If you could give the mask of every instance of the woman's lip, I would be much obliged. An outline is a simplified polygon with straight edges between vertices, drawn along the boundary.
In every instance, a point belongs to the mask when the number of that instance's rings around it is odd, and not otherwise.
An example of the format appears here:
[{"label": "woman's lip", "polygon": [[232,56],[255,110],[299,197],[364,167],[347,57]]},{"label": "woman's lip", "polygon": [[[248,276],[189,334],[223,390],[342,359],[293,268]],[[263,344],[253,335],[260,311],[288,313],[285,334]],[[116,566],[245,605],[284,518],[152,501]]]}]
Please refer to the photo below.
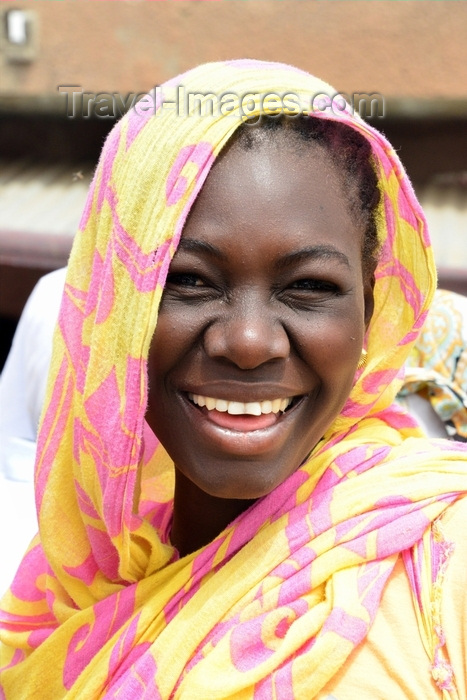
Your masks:
[{"label": "woman's lip", "polygon": [[[258,427],[257,419],[262,417],[245,415],[239,416],[229,416],[233,419],[230,427],[222,426],[211,420],[209,411],[194,404],[189,400],[184,391],[181,395],[188,420],[192,422],[198,434],[213,446],[221,451],[234,456],[248,456],[252,457],[278,449],[288,438],[288,434],[295,418],[294,414],[303,406],[304,396],[285,413],[275,414],[275,419],[272,424],[262,427]],[[238,423],[235,429],[235,419],[241,419]],[[248,429],[248,421],[252,429]]]},{"label": "woman's lip", "polygon": [[200,407],[200,409],[208,419],[220,427],[233,431],[246,432],[250,432],[267,428],[275,424],[281,417],[282,413],[272,413],[257,415],[246,414],[234,415],[227,412],[222,412],[215,410],[210,410]]}]

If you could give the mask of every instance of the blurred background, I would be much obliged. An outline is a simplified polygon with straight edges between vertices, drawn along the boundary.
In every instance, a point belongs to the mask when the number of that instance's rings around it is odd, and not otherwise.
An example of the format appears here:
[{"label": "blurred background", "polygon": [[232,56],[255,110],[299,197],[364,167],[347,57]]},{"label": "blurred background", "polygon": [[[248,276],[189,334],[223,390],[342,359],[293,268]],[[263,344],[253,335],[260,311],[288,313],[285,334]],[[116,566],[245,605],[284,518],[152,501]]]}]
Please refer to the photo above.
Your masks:
[{"label": "blurred background", "polygon": [[[344,93],[378,93],[384,97],[384,114],[366,115],[372,124],[384,132],[400,154],[428,216],[439,270],[440,285],[467,294],[467,3],[420,0],[282,0],[146,2],[142,0],[124,0],[108,2],[17,0],[0,4],[0,369],[22,308],[37,279],[46,272],[65,265],[92,173],[105,136],[115,121],[111,108],[91,109],[81,92],[130,95],[148,90],[200,62],[245,56],[294,63],[326,80]],[[70,115],[72,89],[77,92],[74,115]]]}]

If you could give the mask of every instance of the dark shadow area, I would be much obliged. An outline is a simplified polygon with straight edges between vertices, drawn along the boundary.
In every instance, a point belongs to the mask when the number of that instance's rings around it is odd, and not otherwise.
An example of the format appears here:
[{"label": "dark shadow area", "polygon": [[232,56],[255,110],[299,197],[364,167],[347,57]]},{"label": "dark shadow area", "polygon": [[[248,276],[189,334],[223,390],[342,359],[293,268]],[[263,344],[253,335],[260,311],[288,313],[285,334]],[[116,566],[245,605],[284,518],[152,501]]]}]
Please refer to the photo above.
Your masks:
[{"label": "dark shadow area", "polygon": [[115,123],[115,119],[104,119],[90,118],[86,119],[68,118],[59,115],[43,114],[0,113],[0,157],[5,158],[30,158],[47,161],[56,160],[73,162],[77,160],[83,161],[90,160],[96,162],[107,134]]},{"label": "dark shadow area", "polygon": [[0,372],[2,371],[4,364],[9,352],[14,333],[16,329],[17,323],[16,319],[0,316]]}]

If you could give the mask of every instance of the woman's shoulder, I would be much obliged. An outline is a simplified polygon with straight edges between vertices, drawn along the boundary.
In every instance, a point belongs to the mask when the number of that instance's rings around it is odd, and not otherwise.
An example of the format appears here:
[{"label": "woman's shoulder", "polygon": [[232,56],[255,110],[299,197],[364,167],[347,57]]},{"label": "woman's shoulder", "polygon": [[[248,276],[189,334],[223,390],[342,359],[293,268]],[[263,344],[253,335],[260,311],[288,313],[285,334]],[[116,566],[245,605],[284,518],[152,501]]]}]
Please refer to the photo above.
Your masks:
[{"label": "woman's shoulder", "polygon": [[[444,512],[438,521],[440,533],[447,551],[448,555],[442,590],[443,611],[454,611],[456,620],[463,618],[463,628],[467,630],[467,496],[463,496],[452,503]],[[464,642],[467,653],[467,637]]]},{"label": "woman's shoulder", "polygon": [[[465,526],[467,525],[467,495],[464,495],[453,502],[445,511],[441,517],[442,527],[446,534],[450,533],[455,541],[459,538],[466,542],[467,542]],[[464,525],[464,529],[462,533],[458,528]],[[467,463],[466,465],[466,473],[467,471]]]},{"label": "woman's shoulder", "polygon": [[[400,556],[387,583],[374,623],[365,642],[353,652],[347,663],[332,681],[326,686],[316,700],[354,700],[355,696],[362,700],[373,700],[377,697],[383,700],[434,700],[440,697],[440,692],[433,679],[431,664],[422,640],[411,588],[403,560]],[[467,495],[452,503],[438,520],[437,537],[442,537],[448,555],[441,590],[441,625],[446,645],[447,656],[453,671],[459,699],[467,700],[467,604]]]},{"label": "woman's shoulder", "polygon": [[450,552],[442,585],[441,616],[441,621],[449,659],[455,673],[456,684],[460,698],[465,698],[467,694],[467,540],[467,495],[451,504],[440,519],[442,534]]}]

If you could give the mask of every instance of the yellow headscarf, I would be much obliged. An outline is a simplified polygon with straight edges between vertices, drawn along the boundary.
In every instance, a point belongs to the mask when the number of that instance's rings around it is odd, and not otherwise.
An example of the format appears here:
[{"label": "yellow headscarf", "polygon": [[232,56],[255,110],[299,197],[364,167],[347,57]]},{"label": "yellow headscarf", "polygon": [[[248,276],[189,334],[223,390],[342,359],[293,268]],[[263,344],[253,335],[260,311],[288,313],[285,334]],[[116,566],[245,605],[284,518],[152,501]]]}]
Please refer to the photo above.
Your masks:
[{"label": "yellow headscarf", "polygon": [[[392,404],[400,384],[400,370],[427,312],[435,285],[435,270],[424,218],[397,156],[385,139],[335,99],[332,88],[304,72],[285,65],[252,61],[236,61],[203,65],[164,85],[118,122],[105,144],[71,255],[38,446],[36,485],[40,535],[34,540],[1,607],[2,683],[4,698],[177,698],[185,700],[224,698],[313,698],[364,639],[375,616],[382,590],[399,554],[403,551],[420,617],[420,632],[443,694],[455,698],[455,684],[435,625],[440,563],[431,559],[434,543],[430,524],[467,486],[464,451],[448,443],[428,444],[405,413]],[[374,316],[367,334],[368,365],[358,372],[347,404],[305,464],[271,494],[259,500],[204,549],[179,559],[168,538],[173,492],[173,465],[144,422],[147,391],[146,362],[168,268],[179,241],[186,216],[213,162],[244,116],[279,111],[312,113],[314,106],[318,118],[340,120],[364,134],[371,144],[382,195],[379,235],[383,249],[376,275]],[[188,114],[191,94],[204,94],[205,113]],[[208,92],[217,100],[210,111]],[[361,580],[366,580],[366,595],[361,595]]]}]

